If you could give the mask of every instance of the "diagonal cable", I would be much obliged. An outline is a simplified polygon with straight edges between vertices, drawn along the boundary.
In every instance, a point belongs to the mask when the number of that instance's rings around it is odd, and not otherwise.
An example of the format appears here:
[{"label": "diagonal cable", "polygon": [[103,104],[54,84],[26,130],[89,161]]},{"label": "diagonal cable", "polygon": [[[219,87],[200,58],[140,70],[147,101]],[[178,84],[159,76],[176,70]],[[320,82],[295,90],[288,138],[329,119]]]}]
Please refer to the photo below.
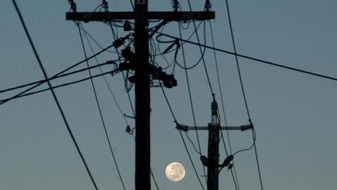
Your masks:
[{"label": "diagonal cable", "polygon": [[[105,122],[103,116],[101,107],[99,102],[97,93],[96,89],[92,76],[91,70],[88,70],[89,74],[89,75],[91,78],[91,83],[94,94],[95,99],[99,113],[100,117],[104,130],[105,135],[109,146],[110,152],[114,162],[118,175],[124,190],[126,189],[124,183],[123,179],[120,172],[116,159],[115,155],[113,151],[109,135],[108,134]],[[80,25],[78,25],[78,29],[82,46],[83,51],[85,58],[86,59],[87,59],[87,55],[83,40],[83,38]],[[88,68],[90,67],[88,60],[86,63]]]},{"label": "diagonal cable", "polygon": [[[196,123],[196,119],[194,109],[190,86],[189,77],[187,70],[185,68],[185,75],[188,89],[190,105],[191,107],[192,115],[195,128],[196,128],[197,124]],[[196,129],[195,131],[196,135],[198,144],[199,152],[200,155],[202,155],[201,147],[200,142],[199,135]],[[182,47],[182,53],[184,66],[186,67],[186,59],[184,47]],[[206,176],[206,171],[204,166],[202,165],[204,175]],[[182,36],[181,28],[179,26],[179,35]]]},{"label": "diagonal cable", "polygon": [[[252,123],[251,117],[247,101],[246,94],[244,88],[241,72],[237,54],[236,48],[234,35],[231,18],[230,10],[228,0],[226,0],[227,13],[231,36],[233,48],[234,50],[236,63],[239,76],[242,93],[244,100],[247,113],[249,121],[252,125]],[[255,130],[256,129],[252,130],[254,141],[254,150],[256,161],[258,172],[259,179],[261,190],[263,190],[263,186],[260,168],[257,152],[256,144],[255,131]]]},{"label": "diagonal cable", "polygon": [[[227,121],[224,103],[222,90],[220,76],[219,71],[217,58],[216,53],[217,52],[213,50],[214,57],[216,69],[216,73],[218,85],[219,90],[220,94],[221,105],[224,117],[224,121],[226,127],[227,125]],[[232,168],[233,168],[234,172],[233,173],[231,169],[231,173],[236,190],[240,189],[239,188],[239,184],[236,170],[235,163]],[[209,22],[211,35],[212,45],[214,48],[215,46],[214,35],[213,31],[212,22]],[[226,133],[228,141],[229,151],[231,155],[232,153],[232,149],[231,142],[228,129],[227,131],[226,129]],[[220,130],[221,136],[223,143],[223,145],[225,149],[226,157],[228,156],[228,153],[223,134],[223,132],[224,131]],[[234,161],[233,162],[234,164]]]},{"label": "diagonal cable", "polygon": [[53,89],[51,84],[49,80],[48,81],[48,76],[44,67],[41,61],[37,51],[31,38],[29,33],[22,16],[20,11],[17,5],[15,0],[12,0],[13,3],[20,20],[25,32],[30,44],[36,58],[43,74],[46,80],[56,104],[62,117],[67,129],[68,133],[69,133],[78,153],[79,154],[88,174],[95,189],[98,190],[98,188],[85,159],[74,136],[66,118],[62,108],[59,102],[55,92]]},{"label": "diagonal cable", "polygon": [[[184,145],[186,151],[188,155],[190,161],[192,165],[194,172],[195,173],[199,183],[202,189],[204,190],[204,188],[197,171],[193,161],[190,153],[188,149],[184,138],[181,131],[179,129],[179,133]],[[169,102],[166,94],[162,86],[161,87],[162,92],[164,96],[164,97],[169,109],[171,114],[173,118],[175,123],[178,124],[178,123],[176,119],[175,115],[171,106]]]}]

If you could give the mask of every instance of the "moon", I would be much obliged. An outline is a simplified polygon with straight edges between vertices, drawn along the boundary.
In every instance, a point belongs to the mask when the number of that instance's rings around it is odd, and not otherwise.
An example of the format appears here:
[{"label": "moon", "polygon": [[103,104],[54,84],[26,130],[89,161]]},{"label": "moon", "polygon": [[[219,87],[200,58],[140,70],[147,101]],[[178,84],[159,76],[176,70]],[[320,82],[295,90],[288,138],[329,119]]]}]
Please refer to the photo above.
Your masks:
[{"label": "moon", "polygon": [[177,162],[173,162],[169,164],[168,164],[165,170],[166,177],[171,181],[174,182],[178,182],[182,180],[185,176],[185,169],[183,165],[181,163]]}]

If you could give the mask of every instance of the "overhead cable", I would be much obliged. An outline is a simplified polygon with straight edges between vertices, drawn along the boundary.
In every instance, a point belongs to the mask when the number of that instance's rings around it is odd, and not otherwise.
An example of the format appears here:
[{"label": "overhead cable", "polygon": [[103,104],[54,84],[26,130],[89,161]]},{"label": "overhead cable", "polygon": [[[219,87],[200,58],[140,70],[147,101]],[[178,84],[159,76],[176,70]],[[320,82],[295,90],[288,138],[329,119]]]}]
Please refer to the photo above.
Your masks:
[{"label": "overhead cable", "polygon": [[20,11],[17,5],[15,0],[12,0],[13,3],[20,20],[30,44],[36,58],[43,74],[46,80],[56,104],[62,117],[65,124],[68,132],[71,137],[71,138],[82,161],[90,178],[92,183],[96,190],[98,190],[98,187],[95,181],[87,163],[83,155],[75,138],[73,134],[69,124],[66,118],[62,108],[59,102],[55,92],[52,86],[50,81],[48,80],[48,76],[46,71],[44,67],[32,40],[24,21]]},{"label": "overhead cable", "polygon": [[[114,71],[109,71],[99,74],[91,76],[93,77],[88,77],[77,80],[70,82],[65,83],[58,85],[52,86],[52,89],[55,89],[71,85],[83,82],[92,79],[90,78],[95,78],[103,76],[109,74],[113,74],[119,70],[112,70]],[[34,92],[28,92],[22,93],[19,95],[13,96],[13,97],[0,100],[0,105],[11,100],[15,99],[32,95],[43,92],[49,91],[51,89],[49,88],[45,88],[45,89],[33,91]]]},{"label": "overhead cable", "polygon": [[[7,101],[4,101],[0,103],[0,105],[9,101],[10,100],[15,99],[22,96],[23,95],[28,92],[37,87],[41,85],[49,80],[56,78],[62,74],[81,64],[85,62],[87,60],[83,60],[69,67],[58,73],[54,75],[48,79],[42,81],[27,89],[13,96],[12,97],[7,99]],[[88,61],[89,60],[95,57],[104,52],[112,47],[113,47],[113,45],[109,45],[109,46],[100,51],[93,55],[89,57],[88,56]]]},{"label": "overhead cable", "polygon": [[[202,46],[198,46],[201,54],[202,55],[201,59],[202,57],[202,61],[204,68],[204,69],[208,83],[210,90],[212,96],[214,94],[211,81],[210,80],[209,74],[208,71],[204,57],[202,49]],[[195,32],[198,43],[200,43],[200,40],[199,35],[197,31],[197,27],[195,21],[196,20],[192,20],[193,25]],[[206,44],[206,39],[205,28],[205,24],[204,26],[204,41],[205,39],[204,43]],[[191,12],[192,10],[192,9],[191,5],[190,0],[188,0],[189,8]],[[211,6],[210,4],[209,2],[209,6]]]},{"label": "overhead cable", "polygon": [[[112,148],[112,147],[109,135],[108,134],[105,122],[102,111],[101,106],[99,102],[95,84],[92,77],[92,73],[90,69],[88,69],[88,71],[90,78],[91,85],[93,90],[94,96],[96,103],[97,107],[100,117],[103,127],[105,135],[107,140],[111,155],[113,159],[117,172],[118,175],[124,190],[126,190],[123,179],[120,172],[114,152]],[[81,28],[78,24],[78,30],[83,51],[85,59],[87,59],[88,56],[87,55],[81,30]],[[89,61],[86,61],[87,67],[88,68],[90,68]],[[105,2],[107,4],[106,0],[102,3],[105,5],[104,2]]]},{"label": "overhead cable", "polygon": [[[216,68],[216,73],[218,86],[220,94],[221,105],[224,117],[224,122],[225,126],[229,126],[227,124],[227,120],[224,103],[220,77],[219,71],[218,62],[216,54],[216,51],[213,50],[213,54]],[[240,189],[239,188],[239,183],[238,179],[235,165],[233,165],[232,170],[233,168],[234,172],[231,172],[232,177],[236,190]],[[212,45],[214,48],[215,46],[214,34],[213,31],[212,22],[209,22],[211,35]],[[230,154],[232,154],[232,150],[231,141],[229,133],[229,130],[226,130],[227,137]],[[225,142],[225,141],[222,130],[220,130],[222,140],[225,151],[226,156],[228,156],[229,155],[227,149]],[[220,115],[219,113],[218,115]]]},{"label": "overhead cable", "polygon": [[[71,75],[79,73],[93,69],[99,67],[100,69],[100,67],[108,64],[115,63],[114,61],[107,61],[107,62],[99,64],[95,66],[91,66],[88,68],[81,69],[70,72],[63,74],[58,75],[54,77],[49,78],[48,80],[52,80],[53,80],[65,77]],[[26,87],[39,84],[44,83],[47,81],[46,79],[42,79],[37,81],[28,83],[21,85],[20,85],[6,89],[0,90],[0,94],[2,93],[11,91],[20,89]]]},{"label": "overhead cable", "polygon": [[[243,83],[240,66],[238,59],[236,48],[236,45],[234,35],[233,28],[232,24],[230,11],[229,4],[228,0],[226,0],[226,4],[228,20],[229,24],[232,42],[233,48],[234,50],[236,63],[239,77],[242,93],[244,100],[245,105],[248,117],[249,120],[251,125],[253,126],[252,121],[252,120],[249,109],[246,95]],[[253,128],[252,132],[254,140],[253,143],[255,155],[257,166],[259,179],[261,190],[263,190],[262,176],[261,175],[260,166],[258,158],[257,150],[256,146],[256,142],[255,129]]]},{"label": "overhead cable", "polygon": [[[179,133],[188,156],[194,171],[194,173],[195,173],[199,183],[202,189],[204,190],[204,189],[203,185],[201,181],[198,173],[195,166],[190,153],[188,149],[184,138],[182,134],[181,130],[179,130]],[[164,97],[169,109],[172,116],[174,120],[175,124],[178,124],[178,120],[177,122],[176,117],[174,113],[170,103],[169,102],[166,94],[163,87],[161,85],[162,94],[163,92]]]},{"label": "overhead cable", "polygon": [[[197,124],[196,123],[196,117],[195,115],[193,102],[191,89],[190,85],[189,76],[187,70],[185,70],[185,74],[187,85],[188,92],[190,105],[191,107],[192,116],[193,120],[193,123],[196,129]],[[202,154],[200,142],[199,135],[197,130],[195,130],[197,141],[198,143],[199,153]],[[186,67],[186,59],[185,52],[184,48],[182,48],[182,52],[184,67]],[[202,165],[203,172],[206,177],[206,171],[204,165]],[[179,27],[179,35],[182,36],[182,32],[180,26]],[[206,182],[207,184],[207,181]]]},{"label": "overhead cable", "polygon": [[279,64],[269,61],[264,60],[262,59],[256,58],[249,56],[225,50],[218,48],[213,47],[195,42],[187,40],[167,34],[161,33],[158,34],[160,35],[174,39],[177,39],[183,42],[195,45],[204,47],[210,49],[220,52],[225,53],[231,55],[235,55],[239,57],[247,59],[253,61],[258,62],[277,67],[294,71],[318,77],[330,80],[337,81],[337,78],[329,76],[316,73],[292,67]]}]

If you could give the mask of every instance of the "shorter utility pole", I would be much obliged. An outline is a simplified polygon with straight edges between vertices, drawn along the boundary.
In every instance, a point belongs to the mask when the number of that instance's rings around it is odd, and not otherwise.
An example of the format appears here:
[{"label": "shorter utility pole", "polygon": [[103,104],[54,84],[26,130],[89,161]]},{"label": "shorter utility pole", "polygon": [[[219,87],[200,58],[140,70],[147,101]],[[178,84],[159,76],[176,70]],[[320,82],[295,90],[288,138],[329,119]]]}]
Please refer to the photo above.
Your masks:
[{"label": "shorter utility pole", "polygon": [[207,190],[218,190],[219,182],[218,178],[219,168],[228,167],[233,158],[233,155],[229,155],[222,164],[219,164],[219,159],[220,155],[219,153],[220,133],[219,135],[220,130],[240,130],[242,131],[253,128],[252,124],[245,125],[239,126],[227,126],[221,127],[219,122],[218,113],[218,106],[216,101],[213,96],[213,100],[211,104],[211,123],[209,123],[207,127],[205,126],[200,126],[194,127],[183,125],[178,124],[176,128],[179,130],[187,131],[190,130],[208,130],[208,156],[201,156],[200,159],[203,165],[207,167]]},{"label": "shorter utility pole", "polygon": [[218,112],[217,102],[213,99],[212,103],[211,104],[211,123],[208,124],[209,129],[208,144],[208,157],[207,168],[208,166],[207,173],[208,177],[207,178],[207,184],[208,190],[217,190],[218,188],[218,178],[219,148],[220,137],[219,135],[220,125],[218,121],[218,116],[217,112]]}]

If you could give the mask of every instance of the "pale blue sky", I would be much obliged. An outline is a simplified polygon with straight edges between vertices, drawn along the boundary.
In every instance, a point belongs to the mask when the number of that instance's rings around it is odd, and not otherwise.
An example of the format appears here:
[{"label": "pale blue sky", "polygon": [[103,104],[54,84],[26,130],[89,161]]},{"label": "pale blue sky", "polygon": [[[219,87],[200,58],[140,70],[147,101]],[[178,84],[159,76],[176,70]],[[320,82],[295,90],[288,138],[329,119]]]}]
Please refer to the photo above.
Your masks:
[{"label": "pale blue sky", "polygon": [[[337,82],[307,75],[244,59],[239,58],[244,85],[251,116],[257,132],[257,147],[264,189],[273,190],[295,189],[299,190],[334,189],[337,185],[337,145],[336,112]],[[46,92],[27,97],[13,100],[0,106],[0,189],[15,190],[74,189],[89,190],[94,189],[72,142],[50,93]],[[315,1],[311,0],[257,1],[230,1],[231,14],[238,53],[321,74],[336,77],[337,65],[337,2],[332,0]],[[58,89],[56,93],[76,138],[100,189],[123,189],[110,153],[98,112],[90,82],[82,83]],[[65,20],[65,13],[70,9],[68,1],[17,0],[45,68],[50,76],[84,59],[77,27],[73,22]],[[161,190],[202,189],[193,170],[160,88],[153,88],[151,92],[152,108],[151,131],[152,148],[151,161],[152,169]],[[0,58],[1,62],[0,77],[0,90],[43,79],[43,75],[33,54],[11,1],[5,0],[0,5]],[[127,190],[134,190],[134,139],[125,132],[126,124],[107,88],[103,79],[99,78],[95,82],[102,110],[119,168]],[[228,125],[242,125],[248,122],[241,91],[234,56],[216,52]],[[197,125],[205,125],[210,122],[210,104],[212,100],[203,65],[201,64],[189,72]],[[179,86],[165,90],[178,122],[189,125],[193,125],[184,70],[176,66],[175,75]],[[254,150],[237,154],[234,158],[240,189],[260,190]],[[225,1],[212,1],[212,10],[216,12],[216,18],[212,23],[216,47],[229,51],[233,50],[230,36]],[[124,114],[132,115],[122,75],[118,74],[107,79]],[[110,29],[105,23],[92,23],[82,24],[101,46],[106,47],[113,41]],[[164,175],[166,165],[173,161],[181,162],[187,170],[185,179],[178,183],[171,183]],[[229,132],[233,153],[252,144],[251,132]],[[220,106],[220,95],[217,81],[213,51],[207,50],[205,54],[206,63],[214,91]],[[185,53],[188,66],[194,64],[200,57],[199,48],[185,43]],[[225,168],[219,175],[220,189],[235,189],[230,173]],[[78,11],[93,11],[102,1],[77,0]],[[132,10],[129,1],[109,0],[110,11]],[[198,155],[184,134],[186,142],[199,176],[204,175]],[[171,10],[171,1],[149,1],[149,10]],[[179,36],[177,23],[170,23],[163,29],[163,33]],[[202,153],[207,154],[207,132],[201,131],[199,135]],[[97,58],[100,63],[117,58],[115,53],[105,53]],[[85,73],[53,82],[54,85],[74,80],[89,75]],[[184,23],[183,37],[187,38],[192,32],[193,26]],[[198,0],[192,3],[193,10],[203,10],[204,1]],[[206,25],[206,44],[211,45],[209,21]],[[189,131],[193,144],[197,145],[197,139],[194,131]],[[1,100],[19,92],[0,93]],[[165,66],[164,58],[159,56],[155,59],[159,65]],[[220,160],[224,159],[224,147],[220,145]],[[182,10],[188,10],[188,4],[184,0],[181,4]],[[198,31],[203,43],[203,24]],[[178,61],[182,63],[182,51],[178,52]],[[126,117],[128,123],[133,127],[135,121]],[[160,44],[160,50],[164,50],[169,44]],[[128,34],[119,29],[118,37]],[[165,56],[167,60],[172,61],[172,53]],[[92,43],[96,53],[101,49]],[[133,101],[134,95],[133,88],[130,93]],[[87,45],[88,54],[91,55],[90,49]],[[84,63],[78,68],[86,68]],[[205,179],[201,177],[205,189]],[[171,66],[166,72],[173,71]],[[153,183],[152,189],[157,189]],[[89,64],[96,64],[94,60]]]}]

